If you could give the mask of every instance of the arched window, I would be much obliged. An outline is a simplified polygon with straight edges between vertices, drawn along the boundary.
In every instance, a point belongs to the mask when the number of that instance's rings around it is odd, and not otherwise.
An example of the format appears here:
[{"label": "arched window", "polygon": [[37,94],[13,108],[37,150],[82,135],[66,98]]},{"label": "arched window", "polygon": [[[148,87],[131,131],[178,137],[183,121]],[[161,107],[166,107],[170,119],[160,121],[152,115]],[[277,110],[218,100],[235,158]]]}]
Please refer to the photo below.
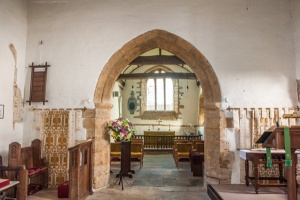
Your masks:
[{"label": "arched window", "polygon": [[[148,79],[147,82],[147,110],[150,111],[174,111],[174,100],[173,89],[174,91],[173,80],[170,78],[160,78],[158,79]],[[165,71],[161,70],[157,70],[153,73],[165,73]]]}]

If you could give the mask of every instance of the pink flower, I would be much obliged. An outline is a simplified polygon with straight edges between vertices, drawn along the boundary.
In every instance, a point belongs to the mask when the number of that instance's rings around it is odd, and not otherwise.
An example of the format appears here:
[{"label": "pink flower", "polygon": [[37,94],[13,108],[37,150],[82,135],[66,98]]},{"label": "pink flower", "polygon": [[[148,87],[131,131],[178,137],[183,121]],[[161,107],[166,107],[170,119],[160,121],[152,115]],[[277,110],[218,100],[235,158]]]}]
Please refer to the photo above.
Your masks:
[{"label": "pink flower", "polygon": [[121,126],[121,132],[125,135],[127,135],[128,134],[124,126]]},{"label": "pink flower", "polygon": [[112,125],[112,126],[116,128],[118,125],[118,123],[117,122],[113,122]]},{"label": "pink flower", "polygon": [[116,120],[112,122],[110,126],[108,126],[109,130],[109,134],[116,140],[123,140],[130,141],[131,138],[135,136],[134,124],[131,122],[126,118],[121,117]]}]

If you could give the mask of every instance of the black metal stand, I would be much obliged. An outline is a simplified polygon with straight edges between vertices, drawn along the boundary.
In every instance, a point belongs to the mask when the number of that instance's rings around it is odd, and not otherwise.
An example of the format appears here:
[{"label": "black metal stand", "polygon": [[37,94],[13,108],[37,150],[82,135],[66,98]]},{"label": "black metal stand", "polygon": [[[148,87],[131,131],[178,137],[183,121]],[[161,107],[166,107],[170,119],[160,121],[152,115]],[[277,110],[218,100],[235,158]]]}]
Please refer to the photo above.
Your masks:
[{"label": "black metal stand", "polygon": [[[124,177],[125,176],[132,178],[132,175],[136,172],[133,170],[131,170],[131,145],[130,141],[128,142],[122,142],[121,145],[121,163],[119,174],[116,175],[117,180],[116,181],[111,187],[114,187],[117,182],[119,181],[119,185],[122,185],[122,190],[124,190],[123,183],[123,181],[124,179],[127,184],[127,185],[131,187],[132,185],[133,184],[129,184]],[[132,174],[130,174],[131,172]]]},{"label": "black metal stand", "polygon": [[130,188],[132,185],[133,184],[128,183],[124,178],[122,174],[122,170],[120,170],[119,174],[116,175],[117,180],[116,181],[111,187],[113,188],[119,180],[119,185],[121,185],[122,189],[123,190],[124,190],[123,183],[123,179]]}]

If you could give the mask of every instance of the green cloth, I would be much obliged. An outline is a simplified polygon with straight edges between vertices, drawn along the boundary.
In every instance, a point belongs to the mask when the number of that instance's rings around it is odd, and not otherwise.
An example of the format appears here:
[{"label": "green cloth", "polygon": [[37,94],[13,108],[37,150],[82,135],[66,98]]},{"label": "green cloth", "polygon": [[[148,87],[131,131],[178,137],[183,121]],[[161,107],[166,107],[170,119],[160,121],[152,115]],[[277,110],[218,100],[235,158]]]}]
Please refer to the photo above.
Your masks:
[{"label": "green cloth", "polygon": [[285,127],[284,130],[284,134],[285,150],[285,166],[292,166],[291,152],[290,141],[290,131],[288,127]]},{"label": "green cloth", "polygon": [[272,167],[272,162],[271,151],[269,147],[267,147],[266,150],[267,165],[267,167],[270,167],[268,168]]}]

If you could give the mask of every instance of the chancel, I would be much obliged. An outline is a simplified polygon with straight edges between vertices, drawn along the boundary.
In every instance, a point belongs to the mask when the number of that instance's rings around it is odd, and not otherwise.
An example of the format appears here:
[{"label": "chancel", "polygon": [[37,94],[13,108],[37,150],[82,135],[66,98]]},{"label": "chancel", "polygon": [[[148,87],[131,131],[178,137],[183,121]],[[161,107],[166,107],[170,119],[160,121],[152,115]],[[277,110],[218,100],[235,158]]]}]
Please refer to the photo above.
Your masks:
[{"label": "chancel", "polygon": [[[298,141],[297,128],[300,124],[300,2],[296,0],[283,1],[263,0],[198,0],[182,1],[178,0],[128,1],[91,0],[87,2],[80,0],[1,0],[0,5],[0,24],[2,28],[0,40],[0,169],[8,170],[0,174],[5,183],[14,183],[10,190],[0,187],[0,199],[8,197],[20,199],[54,199],[59,198],[82,199],[111,199],[118,195],[123,199],[144,199],[146,194],[153,199],[185,199],[189,197],[199,199],[261,199],[262,195],[268,199],[299,199],[299,192],[294,186],[299,179],[298,149],[293,142]],[[124,184],[124,191],[118,187],[111,187],[122,168],[121,162],[126,163],[129,176],[125,178],[131,184]],[[127,142],[127,156],[122,155],[120,145]],[[264,139],[263,143],[256,143],[271,127],[275,127]],[[125,193],[130,186],[131,193]]]}]

